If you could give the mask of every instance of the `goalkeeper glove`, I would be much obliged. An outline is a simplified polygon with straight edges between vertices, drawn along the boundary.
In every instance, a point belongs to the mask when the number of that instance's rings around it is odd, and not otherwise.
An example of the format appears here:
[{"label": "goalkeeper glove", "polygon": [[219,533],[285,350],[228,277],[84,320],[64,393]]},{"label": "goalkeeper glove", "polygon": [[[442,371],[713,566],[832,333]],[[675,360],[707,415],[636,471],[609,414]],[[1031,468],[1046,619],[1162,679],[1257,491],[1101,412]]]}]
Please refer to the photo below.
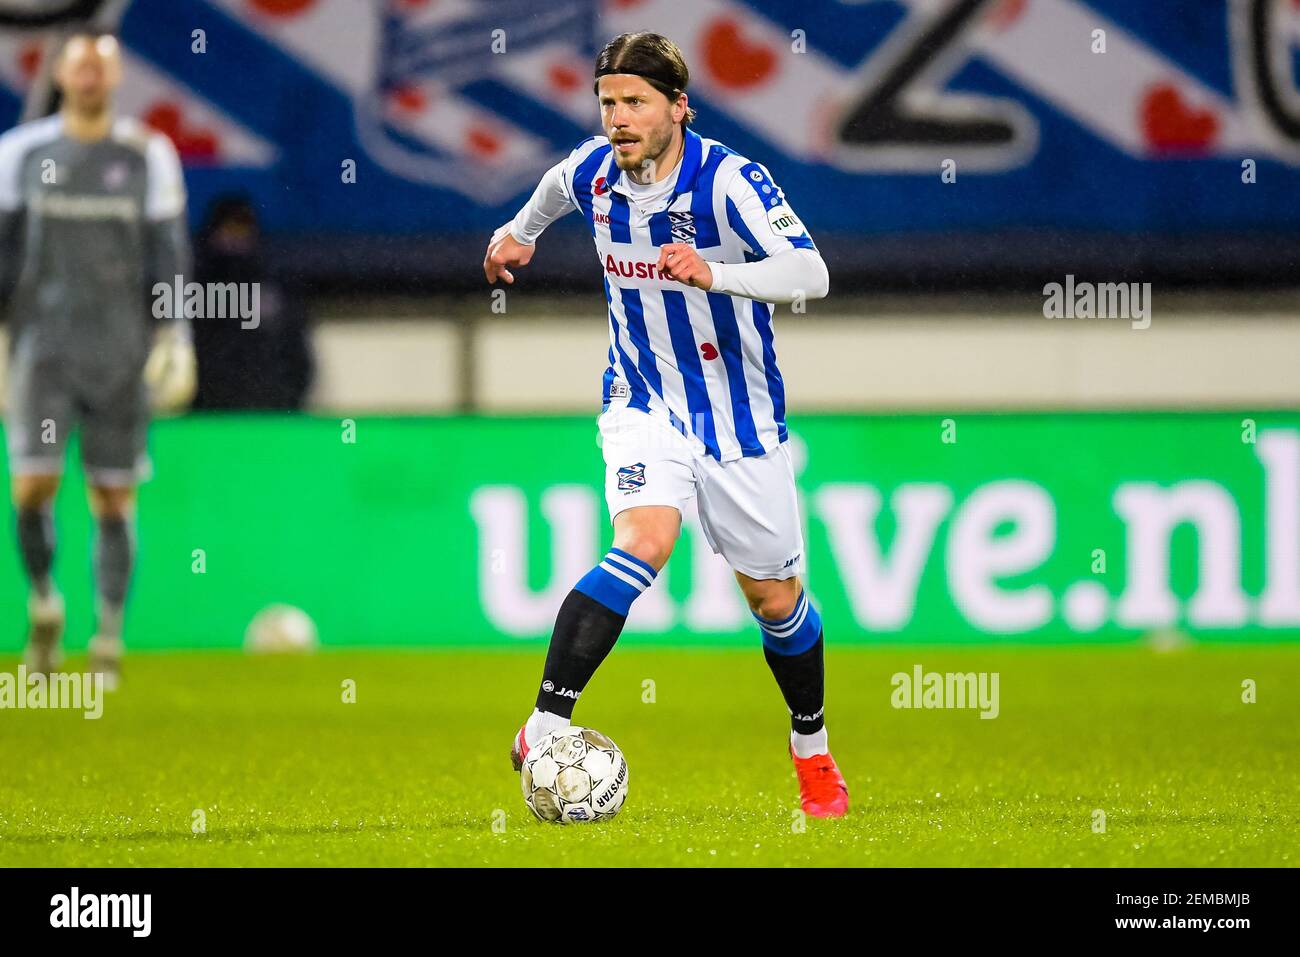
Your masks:
[{"label": "goalkeeper glove", "polygon": [[193,400],[197,385],[197,367],[195,354],[188,330],[176,322],[169,322],[156,332],[154,345],[144,368],[144,380],[150,391],[152,407],[158,412],[180,412]]}]

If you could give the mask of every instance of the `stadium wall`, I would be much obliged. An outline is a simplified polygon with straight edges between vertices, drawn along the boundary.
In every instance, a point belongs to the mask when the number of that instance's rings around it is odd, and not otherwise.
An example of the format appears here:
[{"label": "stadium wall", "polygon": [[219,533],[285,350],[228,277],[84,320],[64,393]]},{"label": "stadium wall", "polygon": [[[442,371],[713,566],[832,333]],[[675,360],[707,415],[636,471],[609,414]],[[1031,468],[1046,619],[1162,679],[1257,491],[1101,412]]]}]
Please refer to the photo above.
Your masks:
[{"label": "stadium wall", "polygon": [[[1300,410],[1270,412],[797,415],[790,422],[805,513],[809,586],[835,642],[1119,642],[1184,636],[1217,641],[1294,641],[1300,632]],[[237,647],[254,612],[275,601],[299,605],[315,618],[326,646],[541,645],[562,597],[611,540],[600,489],[601,458],[591,417],[190,416],[156,423],[151,440],[157,476],[141,490],[139,566],[126,628],[137,649]],[[691,645],[755,644],[758,639],[724,563],[710,553],[691,518],[668,569],[634,609],[626,641]],[[70,602],[69,647],[83,647],[91,627],[88,520],[80,476],[74,471],[60,494],[56,575]],[[1,648],[14,652],[21,643],[23,589],[14,548],[0,548],[0,606],[6,610]]]},{"label": "stadium wall", "polygon": [[[1238,297],[1219,311],[1170,309],[1142,330],[1118,319],[1050,320],[1033,313],[1042,303],[1014,302],[949,314],[926,308],[910,312],[865,301],[858,309],[797,316],[783,310],[776,323],[781,366],[792,408],[798,411],[843,412],[1062,409],[1075,410],[1300,408],[1300,383],[1292,358],[1300,353],[1300,324],[1294,320],[1294,302],[1263,299],[1264,310],[1245,311],[1251,300]],[[515,307],[507,317],[433,309],[395,318],[396,309],[377,313],[343,310],[347,318],[325,319],[313,331],[318,377],[310,399],[314,411],[343,415],[477,412],[589,414],[596,411],[609,342],[607,321],[585,297]],[[5,364],[0,362],[0,408],[4,400]],[[0,327],[0,352],[8,351]]]}]

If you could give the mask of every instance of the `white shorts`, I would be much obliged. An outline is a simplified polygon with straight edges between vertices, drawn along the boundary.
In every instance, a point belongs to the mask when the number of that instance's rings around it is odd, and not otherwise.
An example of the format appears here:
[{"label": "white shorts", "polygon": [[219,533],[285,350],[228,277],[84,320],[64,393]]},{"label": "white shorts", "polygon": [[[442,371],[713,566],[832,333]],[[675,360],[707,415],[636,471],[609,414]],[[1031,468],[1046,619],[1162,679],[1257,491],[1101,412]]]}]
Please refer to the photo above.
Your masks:
[{"label": "white shorts", "polygon": [[747,457],[723,464],[707,454],[699,441],[680,434],[664,417],[621,406],[612,406],[598,417],[606,470],[605,493],[611,520],[626,509],[650,505],[672,506],[682,511],[694,496],[700,524],[713,552],[721,554],[732,568],[754,579],[788,579],[802,572],[804,546],[793,467],[787,442],[763,456]]}]

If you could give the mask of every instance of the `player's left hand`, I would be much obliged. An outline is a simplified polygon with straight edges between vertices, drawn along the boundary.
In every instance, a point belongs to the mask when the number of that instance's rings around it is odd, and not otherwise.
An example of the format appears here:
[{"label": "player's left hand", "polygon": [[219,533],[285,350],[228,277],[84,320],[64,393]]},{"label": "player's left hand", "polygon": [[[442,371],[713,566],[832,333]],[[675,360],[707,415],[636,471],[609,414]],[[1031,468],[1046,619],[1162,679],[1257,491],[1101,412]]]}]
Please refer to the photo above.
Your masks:
[{"label": "player's left hand", "polygon": [[712,287],[713,277],[712,272],[707,262],[701,258],[694,247],[683,243],[673,243],[662,246],[657,268],[671,279],[698,288],[707,290]]},{"label": "player's left hand", "polygon": [[152,405],[157,412],[178,412],[188,406],[194,397],[197,385],[197,367],[194,349],[188,333],[173,322],[167,322],[156,334],[154,346],[146,363],[144,377],[150,392]]}]

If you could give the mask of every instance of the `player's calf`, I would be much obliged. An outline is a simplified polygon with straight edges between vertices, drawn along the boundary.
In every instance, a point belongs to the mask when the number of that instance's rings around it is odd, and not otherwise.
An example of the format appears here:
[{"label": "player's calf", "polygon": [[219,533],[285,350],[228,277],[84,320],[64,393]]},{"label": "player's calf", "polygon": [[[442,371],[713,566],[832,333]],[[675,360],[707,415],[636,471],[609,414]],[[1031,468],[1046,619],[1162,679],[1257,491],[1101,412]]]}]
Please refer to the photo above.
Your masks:
[{"label": "player's calf", "polygon": [[765,658],[791,711],[792,746],[801,757],[826,752],[824,720],[824,668],[822,626],[819,613],[809,600],[806,591],[800,590],[790,613],[778,619],[765,618],[758,614],[753,615],[761,629]]},{"label": "player's calf", "polygon": [[[790,751],[799,781],[802,809],[810,816],[839,817],[848,811],[848,789],[829,751],[824,716],[824,640],[820,615],[803,590],[799,589],[792,606],[779,589],[750,587],[746,591],[752,605],[769,612],[774,607],[788,613],[778,618],[766,618],[756,610],[754,614],[763,635],[764,655],[791,713]],[[760,594],[769,596],[769,602],[756,601]]]},{"label": "player's calf", "polygon": [[91,491],[92,510],[98,519],[94,558],[97,622],[98,630],[89,647],[89,672],[102,674],[105,688],[112,691],[119,686],[124,647],[122,633],[125,603],[134,561],[135,549],[134,518],[134,488],[96,486]]},{"label": "player's calf", "polygon": [[[60,645],[65,623],[64,603],[53,582],[51,574],[55,547],[55,535],[51,500],[57,488],[57,476],[25,477],[28,481],[16,480],[13,495],[16,506],[16,531],[22,563],[30,585],[28,604],[29,628],[24,660],[29,671],[49,674],[58,668],[62,658]],[[30,481],[35,478],[45,481]]]},{"label": "player's calf", "polygon": [[[548,649],[543,676],[533,713],[515,737],[511,753],[512,764],[518,771],[531,743],[547,732],[569,726],[576,702],[592,676],[616,643],[634,601],[652,584],[671,551],[673,540],[641,532],[631,534],[631,520],[616,522],[616,543],[630,543],[640,554],[615,545],[575,586],[561,605]],[[673,510],[677,523],[672,528],[674,538],[681,516]]]},{"label": "player's calf", "polygon": [[55,591],[51,575],[55,545],[55,533],[51,503],[47,500],[37,504],[21,504],[17,507],[16,522],[17,537],[22,563],[34,595],[45,599]]},{"label": "player's calf", "polygon": [[547,732],[568,726],[578,698],[619,637],[632,604],[655,580],[657,569],[620,548],[612,548],[599,563],[578,582],[562,604],[556,620],[533,713],[516,738],[511,761],[517,765],[526,756],[529,744]]}]

